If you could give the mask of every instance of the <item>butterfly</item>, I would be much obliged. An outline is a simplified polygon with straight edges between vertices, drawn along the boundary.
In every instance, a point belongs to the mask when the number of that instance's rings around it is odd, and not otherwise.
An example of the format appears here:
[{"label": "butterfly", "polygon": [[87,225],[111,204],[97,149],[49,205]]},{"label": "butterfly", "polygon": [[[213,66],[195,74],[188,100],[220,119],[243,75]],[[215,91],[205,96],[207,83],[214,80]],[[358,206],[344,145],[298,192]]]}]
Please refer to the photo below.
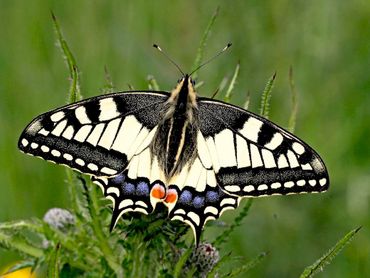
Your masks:
[{"label": "butterfly", "polygon": [[100,186],[105,197],[112,201],[113,208],[111,230],[123,214],[134,211],[149,214],[154,211],[158,203],[164,204],[168,209],[168,219],[173,220],[180,220],[191,226],[194,233],[196,245],[199,241],[202,229],[207,221],[219,218],[224,211],[237,208],[242,198],[326,191],[329,185],[328,173],[322,159],[312,148],[295,136],[277,125],[262,117],[231,104],[197,95],[191,76],[184,74],[172,92],[158,91],[129,91],[99,96],[80,101],[45,113],[35,118],[25,129],[20,137],[18,146],[21,151],[60,164],[66,165],[90,176],[93,182]]}]

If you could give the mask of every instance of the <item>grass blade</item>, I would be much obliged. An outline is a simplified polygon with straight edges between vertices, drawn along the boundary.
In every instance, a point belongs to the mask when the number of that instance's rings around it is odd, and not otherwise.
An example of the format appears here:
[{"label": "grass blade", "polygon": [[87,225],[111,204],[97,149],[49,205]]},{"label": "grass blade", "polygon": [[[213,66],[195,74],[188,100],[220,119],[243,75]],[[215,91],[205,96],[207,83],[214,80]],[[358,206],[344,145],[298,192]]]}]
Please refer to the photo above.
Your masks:
[{"label": "grass blade", "polygon": [[108,69],[106,65],[104,68],[105,82],[105,84],[103,88],[103,94],[108,94],[113,93],[115,88],[113,83],[112,78]]},{"label": "grass blade", "polygon": [[212,244],[212,245],[216,246],[220,246],[222,243],[226,242],[230,235],[237,227],[241,225],[242,221],[248,214],[248,213],[253,201],[253,199],[248,199],[244,207],[240,212],[239,214],[235,219],[233,224],[220,235],[218,236]]},{"label": "grass blade", "polygon": [[268,254],[267,252],[263,252],[253,259],[246,264],[233,270],[228,274],[227,273],[226,277],[236,277],[247,272],[262,262]]},{"label": "grass blade", "polygon": [[245,102],[243,108],[246,110],[248,110],[250,103],[250,91],[248,91],[247,94]]},{"label": "grass blade", "polygon": [[175,274],[172,276],[176,278],[181,276],[181,272],[182,272],[185,265],[185,264],[190,256],[193,250],[194,249],[190,248],[183,253],[180,258],[176,264],[174,269],[174,273]]},{"label": "grass blade", "polygon": [[237,78],[239,74],[240,64],[240,62],[239,61],[235,69],[234,73],[227,90],[224,98],[225,102],[230,102],[230,101],[233,91]]},{"label": "grass blade", "polygon": [[303,272],[300,277],[301,278],[305,278],[312,277],[319,272],[322,271],[325,266],[331,263],[331,262],[353,238],[361,228],[362,227],[358,227],[348,233],[342,238],[325,254],[318,260],[313,264],[305,268]]},{"label": "grass blade", "polygon": [[158,91],[160,90],[159,86],[154,76],[150,75],[147,77],[148,85],[149,90]]},{"label": "grass blade", "polygon": [[[211,18],[211,19],[208,24],[204,33],[203,34],[200,44],[198,48],[196,57],[191,70],[190,72],[192,72],[201,65],[203,57],[204,51],[204,49],[208,40],[212,27],[219,13],[219,7],[217,7],[215,12]],[[192,75],[192,77],[195,81],[197,77],[197,72],[193,72],[195,73]]]},{"label": "grass blade", "polygon": [[290,116],[288,124],[288,130],[293,133],[295,128],[296,122],[296,117],[298,109],[297,93],[294,82],[293,75],[293,69],[294,68],[290,67],[289,72],[289,84],[291,95],[292,106],[292,110]]},{"label": "grass blade", "polygon": [[273,86],[276,76],[276,71],[267,83],[265,88],[262,94],[261,100],[260,115],[266,118],[268,118],[269,112],[269,108],[270,104],[271,94]]},{"label": "grass blade", "polygon": [[62,51],[63,56],[66,62],[68,67],[71,80],[71,83],[69,91],[68,103],[72,103],[82,99],[82,97],[80,89],[80,82],[79,73],[75,58],[74,57],[67,43],[64,38],[59,24],[53,12],[51,13],[54,26],[57,37],[58,43]]},{"label": "grass blade", "polygon": [[217,277],[217,271],[223,266],[226,261],[230,260],[231,256],[231,252],[229,252],[229,253],[223,256],[216,264],[213,268],[212,271],[207,274],[207,278],[210,278]]}]

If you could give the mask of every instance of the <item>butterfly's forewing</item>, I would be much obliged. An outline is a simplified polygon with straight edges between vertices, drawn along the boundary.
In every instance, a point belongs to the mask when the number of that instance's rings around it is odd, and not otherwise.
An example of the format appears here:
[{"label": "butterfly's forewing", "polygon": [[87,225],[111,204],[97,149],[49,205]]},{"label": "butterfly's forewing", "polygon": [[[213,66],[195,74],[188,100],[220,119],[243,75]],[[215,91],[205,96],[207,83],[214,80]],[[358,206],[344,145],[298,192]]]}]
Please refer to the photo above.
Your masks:
[{"label": "butterfly's forewing", "polygon": [[154,134],[153,130],[161,119],[161,108],[168,97],[168,93],[162,92],[125,92],[96,97],[72,104],[43,114],[34,119],[23,132],[19,140],[18,147],[24,152],[60,164],[64,164],[81,172],[100,177],[116,175],[124,170],[137,148],[146,148],[140,144],[150,143],[150,137]]},{"label": "butterfly's forewing", "polygon": [[245,197],[249,196],[254,197],[277,194],[285,194],[309,192],[321,192],[327,190],[329,183],[329,177],[325,166],[318,154],[305,143],[293,135],[269,121],[261,117],[237,107],[218,101],[202,98],[199,101],[199,118],[200,130],[203,134],[219,186],[227,193],[237,196]]}]

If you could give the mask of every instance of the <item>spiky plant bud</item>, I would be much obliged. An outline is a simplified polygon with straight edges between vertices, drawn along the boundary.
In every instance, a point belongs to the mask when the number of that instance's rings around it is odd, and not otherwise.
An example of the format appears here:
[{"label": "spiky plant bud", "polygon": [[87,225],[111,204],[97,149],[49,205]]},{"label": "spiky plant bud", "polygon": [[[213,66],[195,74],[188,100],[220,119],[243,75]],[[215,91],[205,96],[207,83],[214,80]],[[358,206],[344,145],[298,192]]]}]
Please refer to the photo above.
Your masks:
[{"label": "spiky plant bud", "polygon": [[69,227],[74,225],[75,223],[75,218],[73,214],[72,214],[67,210],[59,208],[52,208],[47,211],[43,218],[44,221],[56,229],[63,231],[67,231]]},{"label": "spiky plant bud", "polygon": [[207,274],[212,270],[215,265],[219,260],[219,254],[218,250],[209,243],[200,243],[198,247],[194,250],[189,259],[190,263],[196,266],[198,270],[201,277],[206,277]]}]

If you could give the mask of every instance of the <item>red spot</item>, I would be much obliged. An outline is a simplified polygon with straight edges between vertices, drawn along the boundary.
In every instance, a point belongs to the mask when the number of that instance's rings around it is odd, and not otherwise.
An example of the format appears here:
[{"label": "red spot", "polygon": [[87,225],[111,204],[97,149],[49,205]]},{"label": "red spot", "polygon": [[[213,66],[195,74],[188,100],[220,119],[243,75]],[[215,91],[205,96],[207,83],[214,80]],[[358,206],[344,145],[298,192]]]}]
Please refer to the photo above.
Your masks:
[{"label": "red spot", "polygon": [[177,200],[177,191],[174,189],[169,189],[167,193],[167,195],[165,201],[167,203],[175,203]]},{"label": "red spot", "polygon": [[151,196],[158,199],[163,199],[165,196],[166,191],[164,187],[165,186],[159,185],[161,184],[158,184],[154,185],[151,191]]}]

